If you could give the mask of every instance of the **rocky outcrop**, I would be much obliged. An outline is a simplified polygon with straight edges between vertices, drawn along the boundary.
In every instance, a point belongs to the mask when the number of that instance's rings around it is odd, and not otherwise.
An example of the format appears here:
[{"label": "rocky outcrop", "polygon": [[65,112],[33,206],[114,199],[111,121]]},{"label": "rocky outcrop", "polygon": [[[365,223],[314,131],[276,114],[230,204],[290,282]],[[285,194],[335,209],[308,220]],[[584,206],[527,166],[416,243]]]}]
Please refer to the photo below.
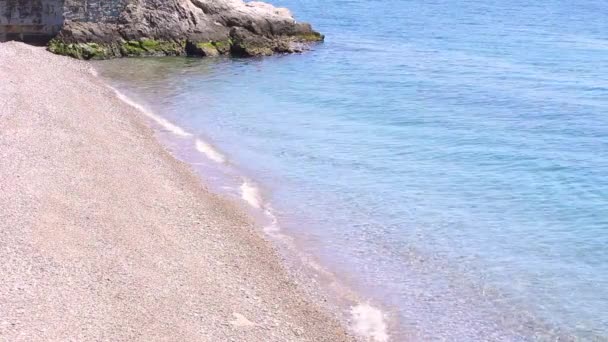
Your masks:
[{"label": "rocky outcrop", "polygon": [[[323,36],[312,29],[309,24],[296,22],[288,9],[280,8],[261,2],[244,2],[240,0],[114,0],[118,9],[112,14],[90,20],[79,18],[71,19],[67,18],[58,34],[49,44],[49,50],[56,53],[84,59],[101,59],[125,56],[178,55],[215,56],[231,54],[246,57],[300,51],[312,42],[323,41]],[[78,0],[65,0],[74,2]]]}]

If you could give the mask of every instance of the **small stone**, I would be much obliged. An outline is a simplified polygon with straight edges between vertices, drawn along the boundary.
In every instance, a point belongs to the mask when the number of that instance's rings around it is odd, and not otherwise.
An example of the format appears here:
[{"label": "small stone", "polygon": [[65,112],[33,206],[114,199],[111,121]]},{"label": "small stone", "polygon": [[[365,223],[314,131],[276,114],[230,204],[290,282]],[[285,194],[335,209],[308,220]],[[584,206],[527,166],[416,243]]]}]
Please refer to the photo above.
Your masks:
[{"label": "small stone", "polygon": [[256,325],[252,322],[246,318],[246,317],[239,313],[234,312],[233,315],[236,319],[230,322],[230,324],[237,327],[251,327]]}]

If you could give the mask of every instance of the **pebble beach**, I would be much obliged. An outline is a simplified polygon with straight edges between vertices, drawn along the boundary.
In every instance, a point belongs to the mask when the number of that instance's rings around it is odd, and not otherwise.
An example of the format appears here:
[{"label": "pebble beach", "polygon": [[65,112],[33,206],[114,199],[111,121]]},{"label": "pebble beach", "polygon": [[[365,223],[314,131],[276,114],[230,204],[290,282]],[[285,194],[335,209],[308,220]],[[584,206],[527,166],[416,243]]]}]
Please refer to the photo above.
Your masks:
[{"label": "pebble beach", "polygon": [[281,262],[277,252],[255,227],[250,218],[230,202],[209,192],[188,166],[174,158],[156,139],[143,114],[123,101],[95,74],[88,63],[54,55],[41,48],[11,42],[0,44],[0,259],[0,340],[13,341],[102,341],[353,341],[342,324],[313,297],[299,287]]}]

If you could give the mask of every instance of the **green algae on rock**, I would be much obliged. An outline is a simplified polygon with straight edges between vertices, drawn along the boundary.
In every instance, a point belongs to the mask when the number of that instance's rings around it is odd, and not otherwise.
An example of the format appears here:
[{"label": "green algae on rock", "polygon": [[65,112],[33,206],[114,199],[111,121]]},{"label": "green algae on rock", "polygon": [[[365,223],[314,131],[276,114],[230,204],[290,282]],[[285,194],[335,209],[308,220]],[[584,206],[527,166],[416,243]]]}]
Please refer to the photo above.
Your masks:
[{"label": "green algae on rock", "polygon": [[58,40],[51,40],[48,45],[48,50],[56,54],[64,55],[72,57],[79,59],[106,59],[111,57],[112,55],[107,48],[102,45],[95,43],[83,43],[67,44]]},{"label": "green algae on rock", "polygon": [[145,38],[141,40],[122,41],[109,43],[96,43],[92,42],[80,43],[66,43],[55,38],[48,43],[48,50],[56,54],[64,55],[79,59],[106,59],[120,57],[162,56],[177,56],[185,54],[186,42],[168,41],[161,41]]},{"label": "green algae on rock", "polygon": [[233,43],[231,39],[224,41],[212,41],[195,43],[191,42],[187,42],[185,48],[186,54],[190,56],[213,57],[229,54],[230,52],[230,48]]},{"label": "green algae on rock", "polygon": [[120,48],[121,55],[127,57],[154,56],[175,56],[184,55],[186,43],[178,41],[167,41],[144,38],[140,40],[132,40],[121,43]]},{"label": "green algae on rock", "polygon": [[317,32],[312,32],[308,33],[301,34],[294,36],[294,39],[299,41],[308,42],[320,42],[324,40],[324,35],[321,34]]}]

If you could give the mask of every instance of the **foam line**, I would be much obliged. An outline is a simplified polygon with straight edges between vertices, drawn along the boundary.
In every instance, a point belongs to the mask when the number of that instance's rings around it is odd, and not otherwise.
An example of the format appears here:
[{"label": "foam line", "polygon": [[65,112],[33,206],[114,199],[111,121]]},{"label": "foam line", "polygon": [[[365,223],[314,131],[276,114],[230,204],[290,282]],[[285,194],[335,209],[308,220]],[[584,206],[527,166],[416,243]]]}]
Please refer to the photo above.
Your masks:
[{"label": "foam line", "polygon": [[273,213],[272,208],[267,207],[264,211],[264,213],[269,220],[270,220],[270,224],[269,224],[263,228],[264,232],[270,234],[278,232],[280,230],[277,218],[276,217]]},{"label": "foam line", "polygon": [[200,152],[202,153],[208,158],[213,161],[221,164],[226,162],[226,157],[209,144],[201,140],[197,139],[196,138],[195,145],[196,149]]},{"label": "foam line", "polygon": [[138,110],[153,120],[165,129],[174,134],[178,136],[185,137],[191,136],[191,134],[187,132],[182,128],[159,116],[149,111],[139,104],[135,102],[125,95],[119,91],[114,88],[110,87],[115,93],[117,97],[132,107]]},{"label": "foam line", "polygon": [[262,208],[262,201],[260,193],[258,188],[254,185],[247,181],[244,181],[240,187],[241,194],[241,198],[254,208],[258,209]]}]

